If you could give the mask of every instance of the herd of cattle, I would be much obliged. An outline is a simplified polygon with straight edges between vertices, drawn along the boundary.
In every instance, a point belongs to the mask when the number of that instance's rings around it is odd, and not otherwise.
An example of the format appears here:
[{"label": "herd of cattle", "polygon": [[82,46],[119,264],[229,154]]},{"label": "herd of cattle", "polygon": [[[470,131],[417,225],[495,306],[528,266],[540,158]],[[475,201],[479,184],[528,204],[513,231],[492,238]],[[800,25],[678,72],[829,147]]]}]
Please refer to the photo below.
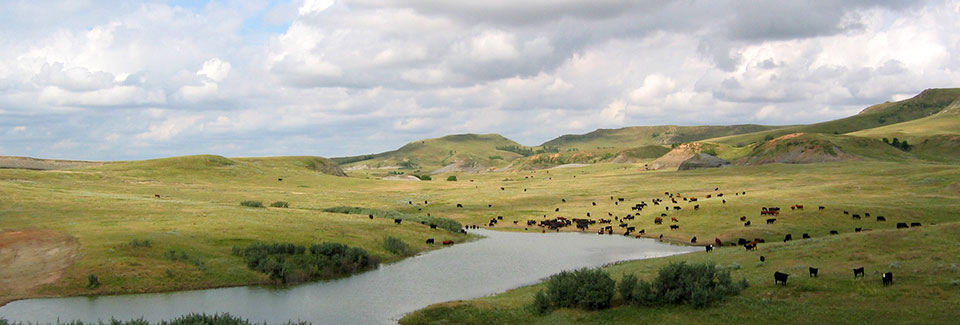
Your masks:
[{"label": "herd of cattle", "polygon": [[[651,199],[649,204],[645,201],[629,205],[626,198],[610,196],[609,200],[615,206],[630,206],[631,212],[621,216],[606,211],[606,217],[595,218],[590,212],[585,212],[585,218],[575,218],[560,216],[549,218],[545,213],[540,220],[530,219],[525,222],[525,231],[532,227],[540,227],[542,232],[551,231],[559,231],[563,228],[573,226],[580,231],[587,231],[593,226],[599,226],[596,232],[601,235],[613,235],[617,226],[624,236],[634,236],[641,239],[647,235],[647,230],[631,225],[639,216],[641,212],[654,206],[661,206],[665,209],[652,219],[654,225],[661,225],[668,216],[671,222],[669,230],[678,230],[681,222],[677,216],[669,216],[668,212],[682,212],[681,201],[693,204],[693,210],[699,210],[702,202],[700,198],[684,196],[679,193],[664,192],[664,196]],[[777,222],[782,210],[778,207],[760,207],[760,216],[766,216],[765,223],[771,226]],[[738,238],[735,243],[731,241],[729,245],[744,247],[748,251],[757,250],[760,244],[766,241],[761,238],[748,239]],[[724,193],[718,193],[719,188],[715,188],[713,193],[704,195],[705,199],[716,198],[726,205],[728,196],[724,199]],[[720,238],[714,238],[713,243],[703,243],[706,251],[710,252],[716,247],[726,246]],[[843,210],[843,215],[848,215],[854,220],[860,220],[871,217],[870,213],[851,213]],[[788,275],[781,272],[774,272],[775,283],[786,285]],[[917,222],[898,222],[895,226],[899,229],[922,226]],[[503,220],[503,216],[497,216],[486,223],[486,227],[495,227]],[[892,272],[882,273],[882,284],[887,285],[892,284]],[[752,223],[745,215],[738,217],[745,227],[750,227]],[[797,211],[805,210],[803,204],[790,205],[790,210]],[[810,277],[817,277],[819,269],[810,267]],[[855,277],[863,277],[863,267],[854,270]],[[793,240],[792,234],[786,234],[783,239],[784,243]],[[886,222],[886,216],[875,216],[876,222]],[[810,233],[802,233],[800,239],[811,239]],[[871,230],[863,227],[856,227],[853,231],[858,232]],[[690,244],[698,244],[698,238],[694,235],[690,240]],[[744,196],[748,194],[744,191],[734,193],[735,196]],[[839,230],[830,230],[829,235],[839,235]],[[468,225],[467,228],[479,229],[480,225]],[[826,210],[826,206],[818,206],[819,213]],[[589,205],[593,207],[599,206],[596,200]],[[561,211],[560,207],[556,207],[552,210],[557,213]],[[513,225],[519,225],[520,220],[514,220]],[[564,198],[560,198],[561,204],[568,201]],[[463,204],[456,204],[456,208],[462,208]],[[659,233],[659,239],[663,239],[664,235]],[[765,259],[762,255],[761,262]]]}]

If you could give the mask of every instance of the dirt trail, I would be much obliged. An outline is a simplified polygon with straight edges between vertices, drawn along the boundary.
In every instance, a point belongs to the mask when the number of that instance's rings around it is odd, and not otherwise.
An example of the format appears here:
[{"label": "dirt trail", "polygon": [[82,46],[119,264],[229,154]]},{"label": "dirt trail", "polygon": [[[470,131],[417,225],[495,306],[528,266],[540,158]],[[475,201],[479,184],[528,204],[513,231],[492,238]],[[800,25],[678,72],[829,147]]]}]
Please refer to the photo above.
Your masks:
[{"label": "dirt trail", "polygon": [[80,245],[79,241],[72,236],[49,230],[28,229],[0,232],[0,306],[14,299],[36,295],[35,289],[45,284],[53,283],[61,278],[65,269],[74,263],[78,256]]}]

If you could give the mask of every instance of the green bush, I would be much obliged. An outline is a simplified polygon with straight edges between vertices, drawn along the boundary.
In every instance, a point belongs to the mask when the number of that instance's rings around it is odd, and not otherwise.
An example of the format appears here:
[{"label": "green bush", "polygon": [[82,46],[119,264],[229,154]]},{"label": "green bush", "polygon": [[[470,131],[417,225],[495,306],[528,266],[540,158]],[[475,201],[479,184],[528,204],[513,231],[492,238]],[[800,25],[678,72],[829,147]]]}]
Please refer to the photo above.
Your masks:
[{"label": "green bush", "polygon": [[537,292],[537,293],[534,297],[534,301],[532,307],[534,312],[539,315],[544,315],[548,314],[551,310],[550,300],[542,289]]},{"label": "green bush", "polygon": [[639,281],[638,288],[637,300],[649,305],[665,304],[690,305],[698,309],[723,300],[727,296],[736,295],[748,285],[745,279],[738,282],[733,281],[728,270],[722,270],[711,264],[688,264],[681,262],[671,264],[662,268],[655,279],[650,283]]},{"label": "green bush", "polygon": [[504,158],[502,156],[498,155],[494,155],[487,157],[491,160],[503,160]]},{"label": "green bush", "polygon": [[131,247],[151,247],[151,241],[147,240],[140,241],[136,239],[133,239],[128,245]]},{"label": "green bush", "polygon": [[243,257],[248,267],[256,271],[270,275],[272,279],[288,283],[294,283],[322,277],[332,277],[376,267],[379,263],[376,257],[371,256],[363,249],[338,243],[329,243],[313,244],[309,246],[309,255],[307,247],[290,243],[255,243],[243,248],[234,246],[232,254]]},{"label": "green bush", "polygon": [[638,278],[632,274],[627,275],[623,276],[617,288],[620,294],[623,299],[625,304],[630,304],[636,302],[636,294]]},{"label": "green bush", "polygon": [[271,203],[270,207],[281,208],[289,208],[289,206],[288,202],[284,201],[278,201]]},{"label": "green bush", "polygon": [[615,282],[606,271],[596,269],[582,269],[574,271],[564,271],[551,277],[548,281],[547,298],[554,306],[564,308],[578,307],[589,310],[604,309],[610,307],[610,301],[614,293]]},{"label": "green bush", "polygon": [[432,180],[432,177],[429,175],[419,175],[417,176],[420,180],[424,181],[428,181]]},{"label": "green bush", "polygon": [[446,180],[449,181],[457,181],[457,177],[454,175],[449,176]]},{"label": "green bush", "polygon": [[249,200],[247,201],[243,201],[240,203],[241,205],[242,206],[258,208],[262,208],[264,207],[262,202],[260,201],[255,201]]},{"label": "green bush", "polygon": [[440,228],[457,233],[462,229],[462,225],[458,222],[452,219],[434,216],[411,215],[395,211],[391,211],[367,208],[340,206],[322,209],[325,212],[329,212],[350,214],[371,215],[382,218],[393,219],[401,219],[405,221],[410,221],[423,224],[435,224]]},{"label": "green bush", "polygon": [[410,248],[402,239],[390,236],[384,240],[383,246],[386,250],[398,255],[406,255],[410,254],[411,250]]},{"label": "green bush", "polygon": [[88,277],[88,283],[87,288],[89,289],[93,289],[97,288],[101,285],[99,281],[99,278],[94,274],[89,274]]}]

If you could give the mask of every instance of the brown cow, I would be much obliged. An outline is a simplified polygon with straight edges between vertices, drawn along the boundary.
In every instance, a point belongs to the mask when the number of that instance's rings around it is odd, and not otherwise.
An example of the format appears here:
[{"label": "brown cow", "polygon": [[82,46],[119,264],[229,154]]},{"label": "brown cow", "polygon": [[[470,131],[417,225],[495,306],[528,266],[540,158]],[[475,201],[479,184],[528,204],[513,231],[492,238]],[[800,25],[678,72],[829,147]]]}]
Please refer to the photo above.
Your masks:
[{"label": "brown cow", "polygon": [[444,245],[453,245],[454,243],[454,241],[450,240],[445,240],[441,243]]}]

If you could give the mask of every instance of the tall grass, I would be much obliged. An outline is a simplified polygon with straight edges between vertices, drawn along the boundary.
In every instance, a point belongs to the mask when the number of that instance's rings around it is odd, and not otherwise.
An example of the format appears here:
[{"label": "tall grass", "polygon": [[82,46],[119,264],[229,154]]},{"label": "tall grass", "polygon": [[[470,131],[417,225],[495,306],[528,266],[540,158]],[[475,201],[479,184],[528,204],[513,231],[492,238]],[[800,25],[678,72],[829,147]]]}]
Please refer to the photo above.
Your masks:
[{"label": "tall grass", "polygon": [[401,219],[405,221],[411,221],[423,224],[435,224],[440,228],[453,232],[458,232],[463,228],[460,222],[448,218],[432,216],[425,216],[411,215],[395,211],[388,211],[376,209],[356,207],[340,206],[323,209],[323,211],[327,212],[351,214],[370,215],[381,218],[396,219]]}]

